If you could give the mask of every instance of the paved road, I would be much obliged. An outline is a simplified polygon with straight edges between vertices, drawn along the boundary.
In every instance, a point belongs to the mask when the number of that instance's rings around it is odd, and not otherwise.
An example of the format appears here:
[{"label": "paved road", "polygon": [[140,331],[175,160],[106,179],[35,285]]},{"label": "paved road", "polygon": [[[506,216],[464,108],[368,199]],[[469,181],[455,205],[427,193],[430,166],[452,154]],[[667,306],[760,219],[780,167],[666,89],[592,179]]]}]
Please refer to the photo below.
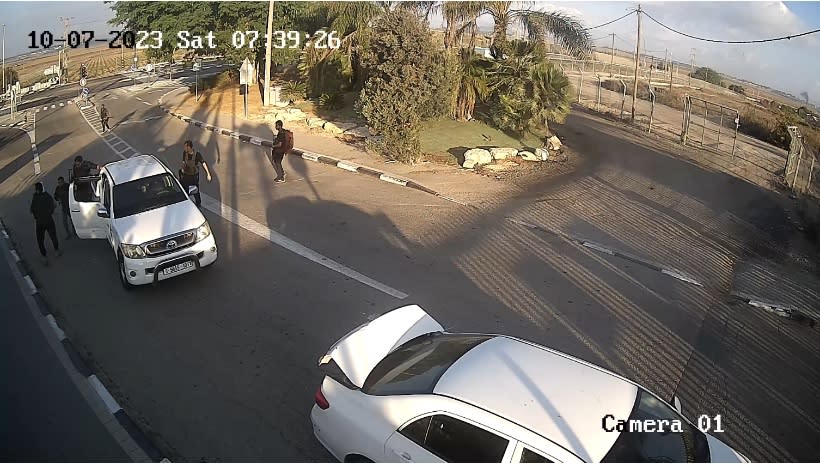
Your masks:
[{"label": "paved road", "polygon": [[0,409],[3,413],[0,423],[0,456],[4,461],[19,462],[129,462],[129,458],[94,413],[71,379],[34,319],[10,270],[4,251],[0,249],[0,293],[3,297],[0,314],[0,363],[5,379],[0,385]]},{"label": "paved road", "polygon": [[[171,460],[311,461],[331,458],[313,438],[307,416],[320,375],[314,364],[332,342],[359,323],[400,305],[419,303],[451,330],[500,332],[530,339],[613,369],[666,396],[681,395],[688,416],[722,414],[726,432],[718,435],[754,460],[806,460],[820,456],[816,412],[820,411],[820,342],[817,332],[732,300],[728,294],[739,288],[769,289],[803,304],[817,295],[817,282],[785,254],[782,246],[801,240],[792,231],[776,226],[785,220],[782,199],[725,175],[706,171],[663,154],[641,141],[632,141],[610,124],[582,114],[571,117],[564,129],[570,144],[588,160],[574,175],[532,186],[529,197],[469,209],[422,193],[290,157],[288,183],[273,185],[272,169],[259,147],[216,136],[160,115],[155,107],[138,103],[136,96],[149,103],[170,89],[146,89],[133,94],[113,89],[107,104],[114,117],[141,123],[121,125],[113,132],[136,151],[155,154],[175,165],[183,140],[192,139],[213,168],[214,181],[201,188],[215,203],[206,202],[206,213],[221,252],[216,267],[131,293],[120,289],[112,254],[102,242],[78,241],[68,245],[64,262],[33,270],[47,298],[70,325],[67,330],[112,381],[118,401],[149,429]],[[78,153],[101,163],[117,159],[114,151],[97,137],[74,109],[38,122],[38,133],[53,135],[52,144],[39,150],[48,188]],[[602,254],[563,236],[520,226],[509,217],[668,264],[703,281],[697,287],[620,257]],[[0,185],[0,208],[11,230],[21,229],[33,174],[26,166]],[[282,235],[383,285],[362,282],[283,246]],[[26,257],[36,256],[33,243],[20,246]]]}]

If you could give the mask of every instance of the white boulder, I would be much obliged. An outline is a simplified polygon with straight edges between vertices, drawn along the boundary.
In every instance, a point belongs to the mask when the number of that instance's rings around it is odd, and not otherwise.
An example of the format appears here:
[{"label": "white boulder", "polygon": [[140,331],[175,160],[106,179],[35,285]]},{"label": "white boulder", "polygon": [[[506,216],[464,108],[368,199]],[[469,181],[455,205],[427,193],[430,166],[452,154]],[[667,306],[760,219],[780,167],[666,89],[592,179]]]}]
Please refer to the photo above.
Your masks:
[{"label": "white boulder", "polygon": [[514,148],[505,148],[491,148],[490,151],[491,155],[494,160],[502,160],[507,158],[516,156],[518,150]]},{"label": "white boulder", "polygon": [[309,128],[321,128],[327,123],[326,120],[319,118],[307,118],[307,124]]},{"label": "white boulder", "polygon": [[342,134],[346,131],[352,129],[356,127],[356,123],[348,123],[327,121],[322,128],[329,133],[337,135]]},{"label": "white boulder", "polygon": [[533,153],[529,151],[521,151],[517,154],[525,161],[542,161],[541,158],[540,158]]},{"label": "white boulder", "polygon": [[548,139],[548,146],[550,150],[560,150],[562,145],[562,144],[557,136],[553,136]]},{"label": "white boulder", "polygon": [[462,167],[466,165],[468,161],[472,161],[476,162],[470,167],[474,167],[477,163],[477,165],[483,165],[491,163],[494,160],[489,150],[481,149],[475,148],[477,149],[471,149],[466,151],[464,155],[465,161]]}]

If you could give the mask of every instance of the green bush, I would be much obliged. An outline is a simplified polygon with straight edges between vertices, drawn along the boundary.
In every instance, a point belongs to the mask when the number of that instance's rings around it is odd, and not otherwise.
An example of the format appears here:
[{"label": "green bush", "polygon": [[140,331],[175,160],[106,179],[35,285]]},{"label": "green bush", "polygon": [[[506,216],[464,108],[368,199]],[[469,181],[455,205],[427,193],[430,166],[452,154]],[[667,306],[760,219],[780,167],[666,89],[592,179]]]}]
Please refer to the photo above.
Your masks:
[{"label": "green bush", "polygon": [[336,110],[342,108],[344,105],[344,94],[340,93],[325,93],[320,96],[319,101],[319,107],[323,109],[330,110]]},{"label": "green bush", "polygon": [[287,81],[282,88],[282,98],[288,101],[298,102],[305,99],[307,94],[307,85],[305,82],[293,81]]},{"label": "green bush", "polygon": [[734,84],[728,85],[728,89],[739,94],[745,94],[745,90],[742,86]]}]

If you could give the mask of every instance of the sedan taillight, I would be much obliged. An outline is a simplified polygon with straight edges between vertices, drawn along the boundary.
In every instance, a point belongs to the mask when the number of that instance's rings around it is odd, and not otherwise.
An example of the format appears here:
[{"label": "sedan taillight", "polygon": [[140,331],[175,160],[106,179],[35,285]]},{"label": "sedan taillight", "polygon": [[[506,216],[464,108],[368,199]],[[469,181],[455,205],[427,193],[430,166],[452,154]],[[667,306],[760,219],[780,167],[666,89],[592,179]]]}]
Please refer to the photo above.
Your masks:
[{"label": "sedan taillight", "polygon": [[325,397],[321,390],[321,384],[315,394],[314,399],[316,404],[320,409],[324,410],[328,409],[330,405],[328,401]]}]

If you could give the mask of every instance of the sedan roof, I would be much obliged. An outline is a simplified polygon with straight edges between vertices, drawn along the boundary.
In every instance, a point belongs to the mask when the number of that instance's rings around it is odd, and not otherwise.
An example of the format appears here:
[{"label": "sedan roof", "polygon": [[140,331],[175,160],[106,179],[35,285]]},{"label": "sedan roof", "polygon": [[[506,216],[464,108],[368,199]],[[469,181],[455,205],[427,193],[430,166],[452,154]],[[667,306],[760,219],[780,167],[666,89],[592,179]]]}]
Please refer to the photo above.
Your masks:
[{"label": "sedan roof", "polygon": [[104,167],[110,175],[114,184],[120,184],[160,174],[167,172],[163,164],[156,158],[152,155],[140,155],[123,160],[107,164]]},{"label": "sedan roof", "polygon": [[609,413],[617,419],[627,419],[634,406],[637,394],[637,386],[608,372],[555,351],[520,340],[503,336],[497,336],[478,345],[459,358],[443,375],[434,388],[434,393],[452,397],[484,409],[534,432],[560,445],[588,462],[600,462],[618,437],[619,433],[603,431],[602,418]]}]

